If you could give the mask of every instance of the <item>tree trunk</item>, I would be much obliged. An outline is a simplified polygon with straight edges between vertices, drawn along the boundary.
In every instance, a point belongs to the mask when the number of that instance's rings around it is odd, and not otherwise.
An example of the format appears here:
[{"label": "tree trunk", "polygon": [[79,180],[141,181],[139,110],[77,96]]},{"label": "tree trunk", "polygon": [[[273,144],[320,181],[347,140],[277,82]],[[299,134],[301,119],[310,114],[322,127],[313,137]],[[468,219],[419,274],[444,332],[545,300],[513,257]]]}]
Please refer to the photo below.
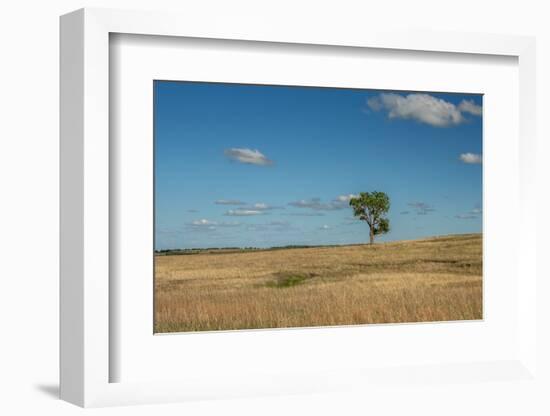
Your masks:
[{"label": "tree trunk", "polygon": [[370,227],[370,244],[372,245],[374,242],[374,231],[373,227]]}]

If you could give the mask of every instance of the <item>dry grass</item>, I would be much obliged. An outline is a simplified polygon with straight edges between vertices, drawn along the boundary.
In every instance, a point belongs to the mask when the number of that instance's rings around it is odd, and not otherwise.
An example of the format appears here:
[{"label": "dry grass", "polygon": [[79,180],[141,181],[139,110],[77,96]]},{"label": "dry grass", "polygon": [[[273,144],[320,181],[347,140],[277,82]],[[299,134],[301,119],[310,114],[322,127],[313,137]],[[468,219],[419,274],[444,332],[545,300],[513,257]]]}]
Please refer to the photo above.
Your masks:
[{"label": "dry grass", "polygon": [[157,256],[155,263],[155,332],[194,331],[384,323],[482,319],[482,236],[473,234],[371,245],[361,245],[319,248],[304,248],[253,252]]}]

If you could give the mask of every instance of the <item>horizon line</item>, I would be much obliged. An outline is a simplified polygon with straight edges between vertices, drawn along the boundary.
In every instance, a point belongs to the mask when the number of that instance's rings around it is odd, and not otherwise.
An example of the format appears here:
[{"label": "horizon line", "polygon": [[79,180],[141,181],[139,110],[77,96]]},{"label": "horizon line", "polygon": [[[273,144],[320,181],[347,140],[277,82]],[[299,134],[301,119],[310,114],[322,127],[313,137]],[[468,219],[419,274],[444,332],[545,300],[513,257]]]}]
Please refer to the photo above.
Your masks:
[{"label": "horizon line", "polygon": [[[225,250],[268,250],[279,249],[302,248],[334,247],[347,246],[352,246],[371,245],[367,242],[362,243],[327,244],[290,244],[266,247],[248,246],[207,247],[201,248],[198,247],[186,248],[154,249],[154,253],[185,251]],[[470,236],[483,235],[483,231],[475,233],[461,233],[441,234],[418,238],[375,242],[374,245],[389,244],[404,242],[419,241],[426,240],[449,237]]]}]

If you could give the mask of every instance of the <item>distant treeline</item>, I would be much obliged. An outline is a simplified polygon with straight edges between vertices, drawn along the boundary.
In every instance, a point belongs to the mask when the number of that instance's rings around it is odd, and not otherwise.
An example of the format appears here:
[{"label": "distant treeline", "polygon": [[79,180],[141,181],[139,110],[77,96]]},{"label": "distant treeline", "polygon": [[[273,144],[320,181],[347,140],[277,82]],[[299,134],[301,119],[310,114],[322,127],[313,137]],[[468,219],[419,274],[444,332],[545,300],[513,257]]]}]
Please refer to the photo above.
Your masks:
[{"label": "distant treeline", "polygon": [[241,252],[264,251],[270,251],[277,250],[307,248],[330,247],[335,247],[338,245],[287,245],[283,246],[278,246],[265,248],[251,247],[234,247],[216,248],[217,247],[206,248],[172,249],[155,250],[155,255],[180,255],[203,254],[217,254]]},{"label": "distant treeline", "polygon": [[[326,248],[346,246],[358,246],[365,245],[365,243],[354,243],[352,244],[341,244],[319,245],[291,245],[277,246],[265,248],[253,247],[227,247],[221,248],[217,247],[203,248],[175,249],[169,249],[155,250],[154,254],[159,256],[166,255],[180,255],[203,254],[218,254],[242,252],[269,251],[290,249],[319,248]],[[426,237],[413,240],[407,240],[393,241],[393,243],[399,242],[416,241],[420,243],[428,243],[434,241],[442,242],[448,239],[453,240],[458,238],[464,240],[479,237],[483,233],[470,233],[468,234],[450,234]]]}]

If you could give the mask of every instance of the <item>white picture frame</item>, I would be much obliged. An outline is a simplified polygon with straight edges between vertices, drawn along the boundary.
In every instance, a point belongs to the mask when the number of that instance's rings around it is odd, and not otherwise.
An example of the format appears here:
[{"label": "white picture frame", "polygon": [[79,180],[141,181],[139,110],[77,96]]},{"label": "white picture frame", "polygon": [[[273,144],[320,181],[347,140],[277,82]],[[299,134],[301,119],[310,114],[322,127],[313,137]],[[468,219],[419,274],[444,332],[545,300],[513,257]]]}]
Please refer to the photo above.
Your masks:
[{"label": "white picture frame", "polygon": [[[384,368],[368,372],[337,369],[326,376],[286,374],[260,379],[240,379],[234,374],[220,374],[216,379],[196,377],[181,381],[141,382],[110,382],[110,365],[118,359],[110,348],[110,311],[111,305],[109,276],[113,261],[109,259],[110,196],[109,117],[109,37],[111,33],[317,45],[330,45],[337,47],[375,48],[461,54],[505,55],[517,58],[519,63],[519,116],[520,212],[530,214],[520,216],[518,247],[518,269],[522,274],[517,295],[518,355],[505,361],[456,364],[448,363],[416,370],[420,379],[433,379],[435,374],[442,374],[449,380],[459,379],[477,383],[483,379],[470,376],[477,371],[492,371],[512,380],[536,379],[536,271],[535,160],[535,43],[534,38],[502,35],[414,32],[383,32],[361,28],[335,32],[325,28],[311,28],[306,32],[300,28],[262,21],[229,22],[222,18],[208,23],[194,20],[192,16],[102,9],[83,9],[61,17],[61,331],[60,348],[61,398],[83,407],[193,400],[199,398],[237,397],[271,394],[319,392],[362,388],[396,376],[396,369]],[[403,369],[401,377],[406,379],[411,370]]]}]

